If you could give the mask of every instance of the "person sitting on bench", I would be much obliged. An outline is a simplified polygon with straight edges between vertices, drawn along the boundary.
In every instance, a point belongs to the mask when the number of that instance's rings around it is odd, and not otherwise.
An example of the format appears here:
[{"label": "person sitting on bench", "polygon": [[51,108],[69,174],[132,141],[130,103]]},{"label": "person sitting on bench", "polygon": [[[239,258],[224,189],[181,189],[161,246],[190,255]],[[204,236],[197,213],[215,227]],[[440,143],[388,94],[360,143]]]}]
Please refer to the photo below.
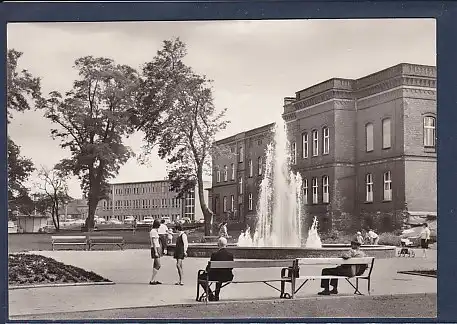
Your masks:
[{"label": "person sitting on bench", "polygon": [[[367,267],[368,266],[364,264],[356,265],[345,264],[332,268],[326,268],[322,270],[322,276],[342,276],[351,277],[363,274]],[[338,279],[321,279],[321,288],[325,289],[317,294],[322,295],[338,294],[337,286],[338,288]],[[350,250],[342,255],[342,258],[346,260],[352,258],[361,257],[365,257],[364,252],[359,249],[361,244],[356,240],[352,240],[351,243],[351,250]],[[329,291],[329,282],[333,289]]]},{"label": "person sitting on bench", "polygon": [[[232,269],[229,268],[225,269],[210,269],[208,273],[208,267],[205,272],[200,275],[199,280],[206,280],[208,274],[209,280],[212,281],[217,281],[215,290],[214,294],[208,286],[208,295],[207,297],[209,301],[219,301],[219,295],[223,282],[233,281],[233,276]],[[211,254],[210,261],[233,261],[233,254],[226,249],[227,243],[227,239],[221,236],[218,240],[218,244],[219,250]],[[201,286],[206,290],[206,282],[200,281]]]}]

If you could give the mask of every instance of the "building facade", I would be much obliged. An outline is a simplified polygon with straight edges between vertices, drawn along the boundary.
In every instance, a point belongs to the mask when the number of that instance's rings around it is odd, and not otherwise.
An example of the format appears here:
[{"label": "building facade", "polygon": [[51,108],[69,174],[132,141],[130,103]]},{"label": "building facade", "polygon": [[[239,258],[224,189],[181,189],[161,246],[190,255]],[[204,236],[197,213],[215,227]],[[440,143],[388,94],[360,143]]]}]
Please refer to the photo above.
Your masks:
[{"label": "building facade", "polygon": [[[318,216],[322,230],[352,230],[364,227],[373,227],[380,231],[389,231],[399,228],[412,217],[436,217],[437,203],[436,176],[436,67],[408,64],[400,64],[356,80],[335,78],[297,92],[295,97],[285,97],[283,117],[287,124],[292,154],[292,168],[303,176],[304,208],[309,217]],[[256,195],[261,177],[251,180],[251,188],[246,172],[240,172],[231,187],[219,180],[218,171],[225,172],[224,168],[228,161],[215,158],[212,196],[215,204],[216,197],[229,197],[240,194],[237,190],[245,189],[245,193],[237,198],[255,209]],[[237,155],[239,169],[245,171],[251,155],[260,159],[264,148],[251,152],[251,147],[247,147],[245,152],[238,150]],[[238,145],[237,139],[251,131],[217,142],[226,145]],[[243,221],[249,214],[244,210],[237,221]],[[271,124],[263,128],[271,130]]]},{"label": "building facade", "polygon": [[187,216],[191,220],[198,220],[198,211],[200,208],[198,197],[195,200],[195,190],[190,193],[185,194],[183,198],[178,198],[178,193],[174,191],[170,190],[170,182],[167,180],[159,180],[157,181],[135,182],[110,184],[109,198],[101,200],[98,205],[96,215],[106,219],[115,218],[122,221],[128,216],[133,216],[140,221],[147,217],[158,218],[169,217],[172,222]]}]

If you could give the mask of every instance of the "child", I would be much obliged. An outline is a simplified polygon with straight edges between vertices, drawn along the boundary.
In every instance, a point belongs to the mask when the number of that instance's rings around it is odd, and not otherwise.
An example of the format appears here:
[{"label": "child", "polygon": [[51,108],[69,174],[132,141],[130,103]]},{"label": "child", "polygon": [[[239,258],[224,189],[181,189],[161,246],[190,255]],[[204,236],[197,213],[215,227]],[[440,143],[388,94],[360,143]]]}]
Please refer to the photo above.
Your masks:
[{"label": "child", "polygon": [[167,232],[167,244],[172,244],[173,236],[173,231],[170,227]]}]

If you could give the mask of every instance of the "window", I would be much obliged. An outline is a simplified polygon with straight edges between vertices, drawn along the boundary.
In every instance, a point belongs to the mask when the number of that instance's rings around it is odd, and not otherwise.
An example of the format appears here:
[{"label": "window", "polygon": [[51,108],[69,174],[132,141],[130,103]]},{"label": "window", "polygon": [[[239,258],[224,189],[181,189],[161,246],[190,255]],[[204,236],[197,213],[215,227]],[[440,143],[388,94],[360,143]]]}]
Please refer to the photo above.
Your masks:
[{"label": "window", "polygon": [[304,179],[303,182],[303,200],[305,205],[309,204],[308,203],[308,179]]},{"label": "window", "polygon": [[241,176],[239,179],[239,194],[242,194],[243,192],[243,179]]},{"label": "window", "polygon": [[234,195],[231,195],[231,211],[233,212],[234,211],[234,207],[235,203]]},{"label": "window", "polygon": [[249,165],[249,177],[252,177],[253,175],[253,163],[251,158],[248,163]]},{"label": "window", "polygon": [[225,195],[223,198],[223,212],[226,212],[227,210],[227,198]]},{"label": "window", "polygon": [[434,148],[436,145],[436,121],[435,117],[429,116],[425,116],[424,119],[424,147],[429,147]]},{"label": "window", "polygon": [[324,176],[322,177],[323,191],[323,203],[329,203],[329,178],[328,176]]},{"label": "window", "polygon": [[366,199],[365,197],[366,202],[373,202],[373,176],[371,173],[367,173],[369,174],[366,174],[365,182],[366,186]]},{"label": "window", "polygon": [[382,128],[383,144],[382,148],[385,149],[386,149],[391,147],[391,119],[387,118],[387,119],[382,120]]},{"label": "window", "polygon": [[231,165],[231,173],[232,171],[231,176],[231,180],[235,180],[235,165],[233,162]]},{"label": "window", "polygon": [[217,170],[216,175],[216,182],[220,182],[221,180],[221,175],[220,170]]},{"label": "window", "polygon": [[228,169],[226,165],[224,165],[224,181],[228,181]]},{"label": "window", "polygon": [[316,178],[312,178],[312,194],[313,192],[312,202],[313,204],[317,204],[318,202],[318,179]]},{"label": "window", "polygon": [[391,173],[392,172],[388,171],[384,173],[384,201],[391,201],[392,199],[392,184]]},{"label": "window", "polygon": [[373,151],[374,144],[373,143],[373,125],[372,123],[368,123],[365,127],[366,135],[366,152],[370,152]]},{"label": "window", "polygon": [[259,157],[258,160],[258,175],[262,175],[263,163],[262,157]]},{"label": "window", "polygon": [[302,151],[303,149],[302,156],[304,158],[308,158],[309,146],[308,137],[308,133],[304,133],[303,135],[302,133]]},{"label": "window", "polygon": [[324,127],[323,130],[323,154],[329,154],[329,144],[330,138],[329,133],[329,129],[328,127]]},{"label": "window", "polygon": [[296,144],[297,143],[293,142],[291,144],[291,164],[296,164]]},{"label": "window", "polygon": [[317,130],[313,130],[312,133],[312,155],[314,156],[318,156],[319,152],[318,139],[318,132]]},{"label": "window", "polygon": [[252,211],[253,209],[253,194],[251,193],[249,193],[248,200],[248,207],[249,211]]},{"label": "window", "polygon": [[244,154],[243,147],[240,146],[239,149],[239,161],[240,163],[243,162],[244,158]]}]

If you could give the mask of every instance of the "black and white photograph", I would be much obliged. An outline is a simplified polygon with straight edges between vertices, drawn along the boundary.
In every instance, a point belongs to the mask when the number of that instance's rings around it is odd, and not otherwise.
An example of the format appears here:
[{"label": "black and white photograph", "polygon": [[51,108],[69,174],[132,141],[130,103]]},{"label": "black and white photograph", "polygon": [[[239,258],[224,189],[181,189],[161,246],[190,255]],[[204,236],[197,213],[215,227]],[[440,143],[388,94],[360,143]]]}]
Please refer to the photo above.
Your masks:
[{"label": "black and white photograph", "polygon": [[437,115],[436,20],[418,19],[327,19],[69,22],[13,22],[7,24],[8,272],[8,311],[10,320],[73,320],[184,319],[337,318],[437,318]]}]

